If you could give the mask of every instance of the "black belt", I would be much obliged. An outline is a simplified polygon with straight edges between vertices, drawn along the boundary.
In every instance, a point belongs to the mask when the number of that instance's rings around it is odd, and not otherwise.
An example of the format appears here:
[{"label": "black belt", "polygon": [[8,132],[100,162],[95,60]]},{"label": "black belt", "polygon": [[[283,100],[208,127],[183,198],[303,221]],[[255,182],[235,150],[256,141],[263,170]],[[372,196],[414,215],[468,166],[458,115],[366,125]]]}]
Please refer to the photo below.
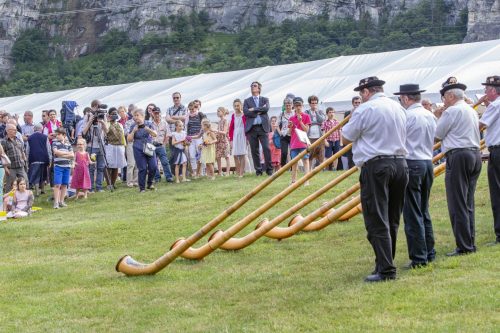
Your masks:
[{"label": "black belt", "polygon": [[157,142],[153,142],[153,145],[156,147],[160,147],[164,145],[162,144]]},{"label": "black belt", "polygon": [[375,157],[374,157],[367,161],[368,162],[369,162],[382,159],[403,159],[406,157],[403,155],[380,155]]},{"label": "black belt", "polygon": [[465,148],[458,148],[452,149],[446,152],[445,155],[447,157],[457,152],[464,151],[479,151],[479,149],[475,147],[467,147]]},{"label": "black belt", "polygon": [[492,145],[494,146],[489,146],[488,149],[490,151],[495,149],[499,149],[500,147],[500,145]]}]

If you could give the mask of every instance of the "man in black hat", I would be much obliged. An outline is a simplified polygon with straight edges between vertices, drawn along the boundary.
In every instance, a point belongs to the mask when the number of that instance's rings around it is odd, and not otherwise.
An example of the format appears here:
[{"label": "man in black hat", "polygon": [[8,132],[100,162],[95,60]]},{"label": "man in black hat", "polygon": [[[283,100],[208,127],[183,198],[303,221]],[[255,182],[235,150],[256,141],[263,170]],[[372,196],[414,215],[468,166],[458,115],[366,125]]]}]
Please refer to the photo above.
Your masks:
[{"label": "man in black hat", "polygon": [[475,240],[474,195],[477,182],[481,169],[480,141],[478,116],[475,110],[464,101],[465,85],[456,81],[447,80],[440,91],[445,107],[445,111],[435,113],[439,119],[437,123],[436,138],[442,141],[442,150],[447,158],[446,167],[445,184],[449,214],[456,243],[456,249],[446,255],[455,256],[476,252]]},{"label": "man in black hat", "polygon": [[252,82],[251,87],[251,92],[252,96],[244,100],[243,111],[246,118],[245,132],[248,136],[251,150],[252,158],[257,176],[262,175],[263,171],[260,164],[259,143],[262,147],[265,163],[265,170],[268,175],[272,175],[273,170],[269,145],[268,134],[271,130],[268,114],[267,114],[270,106],[269,101],[266,97],[260,96],[261,92],[262,86],[259,82]]},{"label": "man in black hat", "polygon": [[494,244],[500,244],[500,97],[500,76],[491,76],[487,78],[485,83],[481,84],[485,86],[485,103],[487,107],[480,120],[480,129],[486,128],[485,141],[490,153],[488,165],[488,179],[490,192],[490,196],[493,213],[494,225],[494,229],[496,237]]},{"label": "man in black hat", "polygon": [[364,280],[367,282],[377,282],[396,278],[396,269],[394,262],[398,227],[404,201],[404,196],[408,178],[408,170],[405,158],[407,151],[405,147],[406,137],[406,112],[398,103],[388,98],[383,91],[384,82],[376,77],[370,77],[360,81],[359,86],[353,90],[358,91],[364,103],[352,112],[350,122],[343,127],[343,145],[353,143],[353,158],[356,165],[361,168],[360,180],[361,188],[361,200],[368,239],[373,247],[376,258],[375,271]]},{"label": "man in black hat", "polygon": [[406,126],[406,148],[408,152],[406,159],[409,172],[409,180],[406,192],[403,212],[409,257],[411,261],[407,268],[414,268],[424,266],[435,259],[434,238],[431,218],[429,212],[429,198],[434,177],[432,160],[433,154],[433,146],[436,128],[436,118],[432,113],[425,109],[421,103],[421,93],[425,91],[420,89],[418,84],[405,84],[400,86],[400,91],[393,94],[399,96],[400,103],[406,110],[407,121]]}]

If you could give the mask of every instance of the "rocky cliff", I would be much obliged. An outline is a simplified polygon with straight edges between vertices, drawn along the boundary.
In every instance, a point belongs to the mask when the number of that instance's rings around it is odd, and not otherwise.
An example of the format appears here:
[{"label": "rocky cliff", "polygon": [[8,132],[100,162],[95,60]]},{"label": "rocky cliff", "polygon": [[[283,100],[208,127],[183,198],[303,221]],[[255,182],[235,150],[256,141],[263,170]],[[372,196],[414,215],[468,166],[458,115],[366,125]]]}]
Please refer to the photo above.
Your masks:
[{"label": "rocky cliff", "polygon": [[[402,9],[414,6],[420,0],[232,0],[174,0],[168,1],[144,0],[0,0],[0,75],[8,73],[12,65],[12,60],[9,56],[13,43],[22,31],[29,28],[38,28],[47,31],[53,36],[60,36],[66,40],[64,52],[67,57],[74,57],[92,51],[96,44],[97,37],[114,28],[128,32],[132,39],[139,40],[148,32],[166,32],[162,20],[170,15],[205,10],[213,21],[213,29],[217,31],[233,32],[248,24],[255,24],[262,20],[280,22],[286,19],[306,18],[326,12],[331,19],[347,17],[359,18],[362,13],[367,12],[376,20],[382,14],[393,15]],[[461,10],[468,7],[469,12],[468,31],[465,41],[475,41],[500,38],[500,29],[499,0],[449,0],[451,7],[449,21],[457,19]]]}]

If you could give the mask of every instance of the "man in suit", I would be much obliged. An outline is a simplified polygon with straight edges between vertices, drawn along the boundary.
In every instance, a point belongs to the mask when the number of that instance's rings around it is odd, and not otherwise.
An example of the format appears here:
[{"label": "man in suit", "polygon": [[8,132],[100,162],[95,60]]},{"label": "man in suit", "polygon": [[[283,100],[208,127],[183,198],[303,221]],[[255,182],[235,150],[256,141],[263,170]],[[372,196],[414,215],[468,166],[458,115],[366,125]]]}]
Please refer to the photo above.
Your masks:
[{"label": "man in suit", "polygon": [[257,176],[262,175],[263,171],[260,163],[259,142],[262,147],[265,161],[264,167],[267,174],[272,175],[273,170],[271,162],[271,156],[269,144],[268,134],[271,130],[268,114],[269,106],[269,99],[260,95],[262,86],[259,82],[252,82],[251,87],[251,97],[244,100],[243,111],[246,118],[245,132],[249,139],[252,157]]}]

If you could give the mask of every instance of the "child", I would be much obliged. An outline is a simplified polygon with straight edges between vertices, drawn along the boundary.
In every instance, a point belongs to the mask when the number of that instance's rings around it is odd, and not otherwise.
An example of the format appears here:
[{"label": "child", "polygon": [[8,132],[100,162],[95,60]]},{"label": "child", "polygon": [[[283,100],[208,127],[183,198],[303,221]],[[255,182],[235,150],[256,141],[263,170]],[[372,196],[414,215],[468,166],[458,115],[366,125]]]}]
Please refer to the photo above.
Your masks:
[{"label": "child", "polygon": [[[325,141],[325,146],[326,148],[325,153],[325,157],[328,158],[332,156],[337,153],[340,149],[340,130],[333,131],[333,133],[329,135]],[[334,118],[335,111],[331,106],[326,109],[327,116],[327,120],[324,121],[322,125],[321,130],[325,133],[334,127],[338,126],[339,122]],[[336,170],[338,161],[338,159],[328,166],[328,170]]]},{"label": "child", "polygon": [[[300,141],[296,132],[295,129],[298,129],[307,133],[311,122],[310,117],[306,114],[302,112],[303,104],[303,99],[300,97],[296,97],[293,101],[295,113],[289,120],[288,125],[291,134],[290,147],[291,148],[290,155],[292,159],[294,158],[307,148],[306,144]],[[307,173],[309,172],[309,154],[305,154],[302,159],[304,166],[304,172]],[[296,162],[292,167],[291,181],[293,184],[296,180],[297,174],[297,168],[298,166]],[[310,184],[307,180],[304,185],[306,186]]]},{"label": "child", "polygon": [[232,154],[234,158],[235,164],[235,174],[240,178],[242,178],[245,171],[245,161],[247,153],[247,142],[245,134],[245,130],[246,118],[243,113],[243,109],[242,105],[241,100],[237,99],[233,103],[233,107],[235,111],[232,116],[229,128],[229,139],[231,143],[231,148]]},{"label": "child", "polygon": [[27,187],[26,180],[20,176],[17,180],[17,190],[15,190],[13,198],[13,202],[9,212],[8,217],[19,218],[26,217],[31,213],[31,209],[33,204],[34,197],[32,191],[26,189]]},{"label": "child", "polygon": [[271,125],[272,131],[268,133],[269,144],[270,152],[271,150],[271,155],[272,165],[274,169],[274,172],[278,171],[280,167],[281,157],[281,149],[277,148],[274,143],[273,138],[275,132],[278,131],[279,134],[277,117],[272,115],[271,120]]},{"label": "child", "polygon": [[223,176],[226,175],[222,171],[222,158],[225,158],[226,162],[226,174],[229,175],[230,169],[229,153],[228,130],[228,122],[225,116],[229,113],[227,109],[223,107],[219,107],[217,110],[217,115],[220,119],[218,124],[218,128],[216,132],[217,141],[216,146],[216,155],[218,170],[219,175]]},{"label": "child", "polygon": [[215,179],[214,173],[215,151],[215,145],[217,141],[215,132],[211,130],[211,122],[207,119],[202,120],[202,127],[203,135],[202,133],[203,144],[200,145],[200,149],[202,150],[201,154],[201,158],[202,162],[206,164],[207,177],[210,177],[211,181]]},{"label": "child", "polygon": [[72,177],[71,182],[71,187],[77,191],[76,195],[76,199],[83,197],[85,199],[87,199],[88,191],[91,187],[91,184],[89,170],[89,164],[93,164],[87,151],[85,151],[86,143],[85,139],[78,139],[77,142],[76,151],[74,156],[75,160],[75,166]]},{"label": "child", "polygon": [[3,211],[7,212],[11,211],[14,201],[14,197],[15,193],[17,190],[17,179],[16,179],[12,182],[11,187],[12,189],[8,192],[3,195]]},{"label": "child", "polygon": [[53,208],[57,209],[61,207],[68,207],[64,201],[66,195],[66,191],[69,184],[69,179],[72,160],[74,160],[73,150],[66,138],[66,133],[64,128],[58,128],[55,132],[56,136],[52,143],[52,146],[54,158],[53,162],[54,166],[54,203]]},{"label": "child", "polygon": [[172,133],[172,157],[170,163],[171,165],[175,165],[175,173],[176,183],[179,183],[179,167],[182,166],[182,181],[184,182],[191,181],[186,178],[186,173],[187,157],[185,153],[185,146],[189,146],[190,142],[188,142],[186,133],[183,129],[183,123],[180,119],[175,122],[175,132]]}]

